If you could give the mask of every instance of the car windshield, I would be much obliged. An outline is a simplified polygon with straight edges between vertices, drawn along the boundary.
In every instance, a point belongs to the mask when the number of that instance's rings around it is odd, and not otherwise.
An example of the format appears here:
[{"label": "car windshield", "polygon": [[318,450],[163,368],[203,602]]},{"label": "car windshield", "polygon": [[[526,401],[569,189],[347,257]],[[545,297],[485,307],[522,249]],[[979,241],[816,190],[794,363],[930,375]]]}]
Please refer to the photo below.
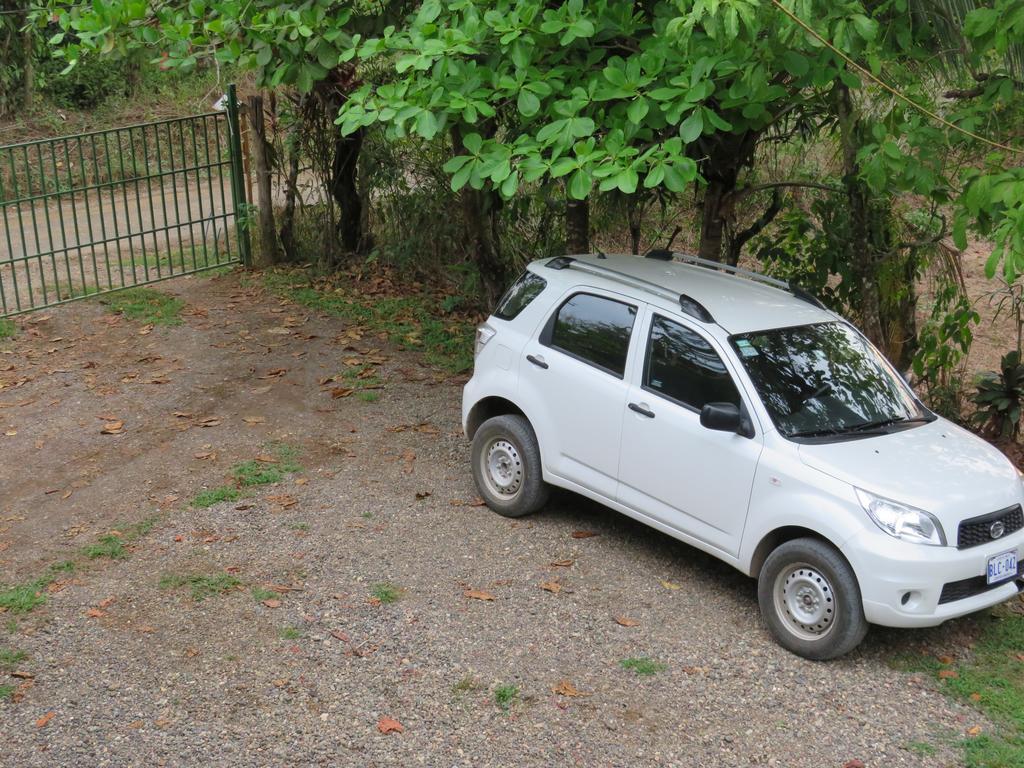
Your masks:
[{"label": "car windshield", "polygon": [[764,331],[733,336],[731,342],[779,431],[786,437],[807,438],[862,434],[898,428],[918,422],[931,421],[934,417],[921,406],[908,386],[894,374],[876,350],[853,328],[842,322],[825,323]]}]

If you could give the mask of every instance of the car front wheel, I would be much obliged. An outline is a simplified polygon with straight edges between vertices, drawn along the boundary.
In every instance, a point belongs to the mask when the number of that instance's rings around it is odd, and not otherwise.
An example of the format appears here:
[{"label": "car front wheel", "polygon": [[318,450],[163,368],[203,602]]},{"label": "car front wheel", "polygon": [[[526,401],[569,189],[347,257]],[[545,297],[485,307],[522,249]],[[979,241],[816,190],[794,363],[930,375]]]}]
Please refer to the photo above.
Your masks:
[{"label": "car front wheel", "polygon": [[758,595],[761,612],[765,622],[778,642],[789,651],[810,660],[828,660],[847,654],[862,641],[868,629],[857,579],[851,567],[838,550],[826,542],[811,537],[787,541],[771,553],[761,570],[758,581]]},{"label": "car front wheel", "polygon": [[549,491],[547,484],[543,481],[540,451],[535,434],[528,420],[524,416],[510,414],[493,417],[482,424],[474,436],[472,447],[472,466],[474,479],[481,496],[492,510],[506,517],[521,517],[537,511],[546,503]]}]

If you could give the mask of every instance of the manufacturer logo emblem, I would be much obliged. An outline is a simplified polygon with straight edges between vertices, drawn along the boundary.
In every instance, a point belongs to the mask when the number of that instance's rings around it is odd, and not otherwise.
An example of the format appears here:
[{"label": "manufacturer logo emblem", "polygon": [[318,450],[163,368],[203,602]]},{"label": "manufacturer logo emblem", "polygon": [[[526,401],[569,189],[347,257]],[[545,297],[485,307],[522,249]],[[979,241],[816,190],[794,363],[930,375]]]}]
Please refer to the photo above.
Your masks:
[{"label": "manufacturer logo emblem", "polygon": [[989,531],[992,539],[997,539],[1002,537],[1005,532],[1005,525],[1003,521],[995,521],[990,527]]}]

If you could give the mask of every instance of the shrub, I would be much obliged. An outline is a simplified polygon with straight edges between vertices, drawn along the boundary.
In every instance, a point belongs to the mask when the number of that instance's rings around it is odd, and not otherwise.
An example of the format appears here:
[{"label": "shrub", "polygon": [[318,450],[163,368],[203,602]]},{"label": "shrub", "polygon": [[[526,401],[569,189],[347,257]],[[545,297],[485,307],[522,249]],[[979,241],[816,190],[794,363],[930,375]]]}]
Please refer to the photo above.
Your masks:
[{"label": "shrub", "polygon": [[1016,440],[1019,434],[1022,404],[1024,400],[1024,367],[1021,363],[1021,352],[1013,351],[1002,357],[1000,373],[990,372],[982,375],[977,382],[977,390],[972,399],[978,410],[973,417],[974,421],[980,425],[985,433],[993,437],[1005,440]]}]

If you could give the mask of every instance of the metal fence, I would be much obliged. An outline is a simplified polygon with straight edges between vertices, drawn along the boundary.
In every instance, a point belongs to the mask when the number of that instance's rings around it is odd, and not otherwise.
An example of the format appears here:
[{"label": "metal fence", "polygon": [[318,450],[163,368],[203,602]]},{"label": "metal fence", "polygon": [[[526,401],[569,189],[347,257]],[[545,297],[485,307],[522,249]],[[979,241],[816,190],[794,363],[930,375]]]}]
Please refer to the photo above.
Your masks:
[{"label": "metal fence", "polygon": [[0,318],[94,295],[233,264],[250,258],[237,101],[233,85],[226,100],[227,110],[71,136],[0,146]]}]

